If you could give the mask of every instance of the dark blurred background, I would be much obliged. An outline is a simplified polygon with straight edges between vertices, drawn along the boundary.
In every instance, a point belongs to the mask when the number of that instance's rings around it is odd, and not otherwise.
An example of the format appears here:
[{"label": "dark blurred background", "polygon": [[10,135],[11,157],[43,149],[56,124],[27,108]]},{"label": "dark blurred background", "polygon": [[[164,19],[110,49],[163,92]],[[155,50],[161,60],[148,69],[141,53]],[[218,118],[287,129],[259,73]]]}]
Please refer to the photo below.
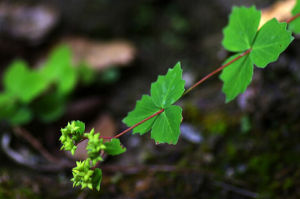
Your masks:
[{"label": "dark blurred background", "polygon": [[[17,105],[30,111],[30,120],[2,119],[0,132],[1,140],[0,163],[0,199],[21,198],[142,198],[222,198],[226,199],[263,198],[300,198],[300,135],[300,41],[298,36],[276,62],[271,64],[263,70],[256,68],[252,82],[246,92],[226,105],[221,82],[217,76],[213,77],[183,98],[179,103],[183,108],[184,119],[181,128],[181,135],[176,146],[156,145],[148,134],[141,136],[129,134],[122,136],[121,141],[127,148],[127,152],[118,157],[107,157],[103,163],[103,180],[100,192],[72,188],[71,177],[71,164],[75,161],[70,155],[60,151],[59,132],[70,120],[83,120],[90,129],[94,127],[105,136],[111,136],[127,128],[121,121],[134,107],[137,100],[144,94],[149,93],[151,82],[155,81],[159,74],[164,74],[180,60],[182,65],[187,87],[218,67],[230,54],[224,50],[221,44],[222,38],[222,29],[226,26],[232,5],[254,5],[259,9],[273,9],[278,3],[295,1],[255,0],[200,0],[196,1],[168,0],[47,0],[43,1],[9,0],[0,2],[0,74],[1,80],[15,59],[23,59],[34,72],[42,69],[53,52],[62,44],[68,46],[71,52],[72,65],[78,72],[78,80],[71,91],[59,97],[53,87],[47,89],[28,104]],[[85,151],[80,147],[75,159],[85,158]],[[61,77],[67,76],[69,71],[61,74]],[[59,110],[54,114],[51,110]]]}]

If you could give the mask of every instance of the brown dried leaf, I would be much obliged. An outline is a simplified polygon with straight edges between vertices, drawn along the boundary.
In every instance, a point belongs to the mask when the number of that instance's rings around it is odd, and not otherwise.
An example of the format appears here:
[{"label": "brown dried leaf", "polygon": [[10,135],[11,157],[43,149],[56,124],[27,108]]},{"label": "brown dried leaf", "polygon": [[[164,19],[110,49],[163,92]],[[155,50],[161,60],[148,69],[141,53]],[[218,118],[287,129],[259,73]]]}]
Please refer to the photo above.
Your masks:
[{"label": "brown dried leaf", "polygon": [[108,114],[104,114],[100,116],[99,116],[93,124],[91,128],[94,128],[96,132],[100,132],[101,134],[101,136],[107,137],[111,137],[115,135],[116,131],[116,127],[115,122],[112,117]]},{"label": "brown dried leaf", "polygon": [[118,40],[113,41],[109,42],[101,42],[84,38],[74,37],[63,39],[63,43],[65,43],[71,47],[74,55],[74,62],[77,63],[83,62],[86,63],[96,70],[101,70],[105,69],[114,65],[121,65],[123,66],[128,64],[134,59],[136,51],[134,45],[126,41]]}]

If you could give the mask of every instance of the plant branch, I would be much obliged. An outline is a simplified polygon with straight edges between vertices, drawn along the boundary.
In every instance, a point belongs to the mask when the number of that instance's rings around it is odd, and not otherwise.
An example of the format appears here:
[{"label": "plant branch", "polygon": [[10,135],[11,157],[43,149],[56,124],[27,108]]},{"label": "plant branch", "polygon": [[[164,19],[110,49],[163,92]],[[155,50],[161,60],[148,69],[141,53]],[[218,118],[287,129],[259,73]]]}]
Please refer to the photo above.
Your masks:
[{"label": "plant branch", "polygon": [[189,93],[191,91],[196,87],[205,81],[212,76],[219,72],[225,68],[238,60],[243,57],[250,53],[252,49],[248,49],[248,50],[238,56],[234,59],[227,63],[223,65],[214,71],[210,73],[197,82],[193,85],[187,90],[185,91],[183,95],[185,95]]},{"label": "plant branch", "polygon": [[297,14],[289,19],[285,21],[287,22],[285,23],[290,23],[299,17],[300,17],[300,13]]},{"label": "plant branch", "polygon": [[[222,70],[235,62],[250,53],[252,49],[251,48],[241,54],[237,57],[229,62],[221,66],[214,71],[210,73],[197,82],[193,85],[187,90],[185,91],[183,95],[186,95],[196,87],[201,84],[212,76],[216,74]],[[141,121],[131,127],[112,137],[99,137],[101,138],[111,140],[109,139],[117,138],[128,132],[134,128],[145,122],[154,117],[158,115],[164,111],[164,109],[161,109],[161,110],[148,117]],[[286,19],[286,23],[289,23],[300,17],[300,13],[299,13],[287,20]],[[84,140],[78,141],[81,142],[86,139],[82,139]]]},{"label": "plant branch", "polygon": [[100,135],[100,138],[106,139],[110,139],[117,138],[128,132],[134,128],[147,121],[165,111],[163,110],[165,109],[162,109],[152,115],[139,122],[131,127],[112,137],[101,137]]},{"label": "plant branch", "polygon": [[[243,57],[251,52],[251,49],[249,49],[242,54],[237,57],[226,64],[223,65],[214,71],[207,75],[192,86],[187,90],[185,92],[183,95],[185,95],[195,88],[196,87],[205,81],[209,78],[222,70],[236,61]],[[299,13],[287,20],[286,19],[286,23],[289,23],[293,21],[299,17],[300,17],[300,13]]]}]

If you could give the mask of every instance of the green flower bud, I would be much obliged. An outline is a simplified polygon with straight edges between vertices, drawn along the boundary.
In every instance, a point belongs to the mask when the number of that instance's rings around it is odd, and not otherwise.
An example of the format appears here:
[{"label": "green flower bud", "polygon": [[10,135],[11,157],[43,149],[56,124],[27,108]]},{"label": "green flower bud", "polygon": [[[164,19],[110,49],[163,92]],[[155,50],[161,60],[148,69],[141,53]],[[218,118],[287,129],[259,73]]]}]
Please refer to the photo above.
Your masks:
[{"label": "green flower bud", "polygon": [[100,151],[106,148],[105,147],[105,146],[102,139],[99,138],[100,134],[98,133],[95,134],[94,128],[88,133],[83,134],[89,139],[88,144],[86,148],[87,150],[88,156],[91,160],[92,161],[92,165],[96,165],[98,161],[103,161],[102,157],[100,155]]}]

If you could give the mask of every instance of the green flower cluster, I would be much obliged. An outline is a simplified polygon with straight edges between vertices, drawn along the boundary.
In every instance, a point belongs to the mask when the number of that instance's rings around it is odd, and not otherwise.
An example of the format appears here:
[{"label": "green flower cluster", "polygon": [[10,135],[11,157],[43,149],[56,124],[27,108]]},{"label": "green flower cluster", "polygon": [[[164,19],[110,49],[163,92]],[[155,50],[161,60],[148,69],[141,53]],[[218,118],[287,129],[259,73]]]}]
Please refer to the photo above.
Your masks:
[{"label": "green flower cluster", "polygon": [[100,168],[95,168],[98,162],[103,161],[103,159],[100,154],[102,151],[110,155],[118,155],[125,152],[127,150],[121,144],[119,139],[113,138],[109,140],[104,143],[103,138],[100,138],[100,133],[95,133],[94,129],[87,133],[84,133],[85,129],[85,123],[78,121],[73,121],[64,128],[60,130],[62,134],[60,138],[62,145],[61,149],[71,151],[73,156],[77,148],[76,144],[84,139],[88,139],[88,143],[86,148],[88,156],[87,160],[81,161],[77,161],[76,164],[77,166],[72,170],[73,178],[70,180],[73,182],[73,186],[81,186],[82,189],[87,188],[92,189],[96,188],[99,192],[102,178],[102,172]]},{"label": "green flower cluster", "polygon": [[77,148],[76,143],[80,141],[83,137],[83,134],[85,130],[85,125],[83,122],[77,121],[72,121],[71,123],[67,123],[69,124],[64,128],[60,129],[62,134],[59,140],[61,141],[62,145],[61,150],[63,149],[71,152],[71,153],[73,156]]},{"label": "green flower cluster", "polygon": [[94,129],[93,129],[89,132],[91,133],[85,133],[84,135],[88,140],[88,144],[86,148],[87,150],[88,156],[92,162],[92,165],[95,166],[99,161],[103,161],[103,159],[100,155],[100,151],[105,149],[106,147],[104,143],[103,142],[103,138],[99,139],[100,133],[95,133]]},{"label": "green flower cluster", "polygon": [[97,168],[94,171],[91,167],[91,163],[90,165],[91,160],[89,158],[83,161],[77,161],[76,164],[77,165],[76,167],[72,169],[73,178],[71,180],[73,183],[73,187],[77,186],[81,186],[81,189],[88,188],[92,190],[95,188],[99,191],[100,189],[100,185],[102,178],[102,172],[101,170]]}]

